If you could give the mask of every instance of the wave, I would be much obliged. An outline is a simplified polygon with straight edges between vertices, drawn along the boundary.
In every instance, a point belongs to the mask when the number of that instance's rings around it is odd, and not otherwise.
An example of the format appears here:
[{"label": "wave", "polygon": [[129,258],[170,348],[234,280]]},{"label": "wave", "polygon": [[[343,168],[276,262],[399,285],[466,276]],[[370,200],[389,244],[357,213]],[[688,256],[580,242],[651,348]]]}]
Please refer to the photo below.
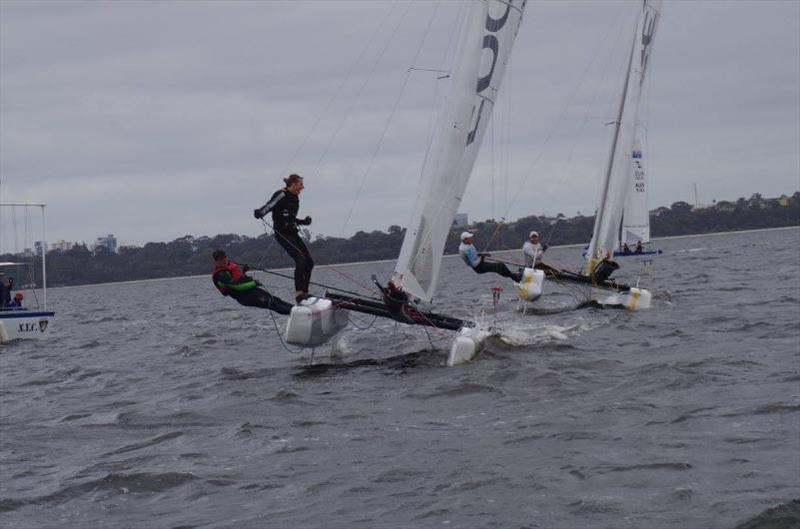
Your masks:
[{"label": "wave", "polygon": [[800,527],[800,499],[794,499],[788,502],[766,510],[760,514],[736,526],[734,529],[788,529]]},{"label": "wave", "polygon": [[171,472],[161,473],[138,472],[140,473],[111,473],[101,478],[65,486],[50,494],[27,499],[19,498],[8,498],[0,499],[0,512],[9,512],[27,505],[62,504],[90,493],[94,496],[101,494],[112,495],[134,493],[160,493],[197,479],[192,473]]},{"label": "wave", "polygon": [[103,454],[106,456],[117,455],[149,447],[180,437],[185,434],[181,431],[175,431],[160,435],[145,441],[140,442],[127,445],[113,451]]}]

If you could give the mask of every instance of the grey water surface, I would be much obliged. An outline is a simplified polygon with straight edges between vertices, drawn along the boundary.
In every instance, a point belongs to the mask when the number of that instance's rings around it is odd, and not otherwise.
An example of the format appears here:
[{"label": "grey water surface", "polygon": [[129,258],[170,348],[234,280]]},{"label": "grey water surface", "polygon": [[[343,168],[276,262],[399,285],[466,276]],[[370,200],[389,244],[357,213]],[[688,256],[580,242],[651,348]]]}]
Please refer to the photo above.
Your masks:
[{"label": "grey water surface", "polygon": [[[458,258],[446,257],[436,310],[458,316],[494,320],[503,330],[475,362],[452,368],[444,366],[451,333],[431,332],[359,316],[334,345],[311,351],[286,350],[278,337],[286,318],[222,298],[204,277],[54,289],[47,293],[57,316],[48,340],[15,342],[0,347],[0,526],[12,528],[607,528],[730,528],[800,495],[800,228],[662,240],[657,244],[666,251],[651,270],[624,261],[621,279],[637,280],[655,293],[652,310],[631,312],[593,308],[570,310],[586,294],[568,286],[548,285],[548,294],[526,316],[517,312],[513,289],[498,276],[475,276]],[[387,279],[391,262],[316,269],[313,279],[356,290],[374,274]],[[551,248],[548,261],[577,266],[579,248]],[[275,293],[289,297],[289,281],[261,276]],[[491,286],[506,286],[493,316]]]}]

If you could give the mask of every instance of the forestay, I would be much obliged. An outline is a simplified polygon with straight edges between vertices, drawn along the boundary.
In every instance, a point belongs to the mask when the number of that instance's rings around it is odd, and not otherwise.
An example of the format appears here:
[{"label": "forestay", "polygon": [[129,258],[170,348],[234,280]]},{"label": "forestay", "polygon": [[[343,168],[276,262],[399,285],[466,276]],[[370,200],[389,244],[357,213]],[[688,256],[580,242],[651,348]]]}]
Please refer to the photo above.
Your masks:
[{"label": "forestay", "polygon": [[435,291],[445,243],[469,180],[498,92],[515,37],[521,22],[526,0],[472,0],[461,29],[458,46],[459,54],[451,75],[449,93],[442,112],[439,117],[430,152],[422,171],[422,183],[412,219],[407,229],[392,281],[412,296],[429,303]]},{"label": "forestay", "polygon": [[[591,273],[595,263],[616,247],[618,232],[622,219],[623,209],[629,190],[636,182],[634,169],[637,161],[630,153],[640,153],[641,149],[634,149],[635,141],[640,134],[639,111],[642,89],[650,57],[660,11],[661,0],[643,1],[643,8],[638,18],[622,95],[620,102],[612,145],[603,185],[603,190],[588,254],[587,273]],[[637,213],[626,211],[626,215],[636,219]],[[643,213],[647,214],[645,202]]]}]

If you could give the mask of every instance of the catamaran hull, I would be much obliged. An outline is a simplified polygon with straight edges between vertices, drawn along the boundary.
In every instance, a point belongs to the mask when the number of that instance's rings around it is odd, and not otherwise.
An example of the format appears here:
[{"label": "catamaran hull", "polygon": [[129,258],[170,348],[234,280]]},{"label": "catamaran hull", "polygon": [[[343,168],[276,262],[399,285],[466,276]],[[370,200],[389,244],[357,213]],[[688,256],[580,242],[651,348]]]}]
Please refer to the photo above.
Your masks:
[{"label": "catamaran hull", "polygon": [[517,284],[517,288],[518,298],[523,301],[533,301],[537,299],[542,295],[545,277],[544,271],[531,268],[524,268],[521,282]]},{"label": "catamaran hull", "polygon": [[459,335],[454,338],[451,345],[446,366],[451,367],[470,362],[485,348],[485,340],[489,333],[476,331],[474,328],[465,328],[460,331]]},{"label": "catamaran hull", "polygon": [[651,305],[652,295],[648,290],[631,287],[628,291],[610,294],[606,291],[598,291],[597,299],[600,304],[612,306],[621,306],[628,310],[638,310],[649,309]]},{"label": "catamaran hull", "polygon": [[0,314],[0,343],[6,342],[18,339],[44,337],[50,333],[50,322],[54,317],[54,312],[34,311],[5,311]]},{"label": "catamaran hull", "polygon": [[630,252],[624,253],[626,252],[615,251],[613,254],[614,257],[650,257],[663,254],[662,250],[658,249],[659,250],[650,250],[642,252]]},{"label": "catamaran hull", "polygon": [[331,300],[323,298],[309,298],[301,302],[301,304],[292,308],[287,324],[285,340],[288,344],[310,347],[321,345],[327,342],[348,324],[348,311],[337,309]]}]

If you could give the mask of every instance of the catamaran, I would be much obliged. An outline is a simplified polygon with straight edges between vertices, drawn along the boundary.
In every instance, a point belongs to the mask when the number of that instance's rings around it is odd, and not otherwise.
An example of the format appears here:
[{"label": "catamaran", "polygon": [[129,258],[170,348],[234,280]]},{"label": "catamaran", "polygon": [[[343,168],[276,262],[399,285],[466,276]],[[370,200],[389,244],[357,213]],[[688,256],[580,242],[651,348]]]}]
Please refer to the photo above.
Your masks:
[{"label": "catamaran", "polygon": [[[31,289],[32,295],[27,296],[22,306],[9,307],[0,299],[0,343],[25,338],[36,338],[46,336],[51,330],[50,323],[54,317],[55,313],[47,310],[47,300],[45,218],[45,204],[0,204],[0,208],[11,208],[12,216],[16,208],[40,208],[42,221],[41,262],[41,277],[42,287],[40,300],[35,287]],[[13,277],[19,282],[24,278],[34,285],[34,262],[24,257],[14,256],[16,260],[0,262],[0,270],[3,274],[2,280]],[[1,251],[0,255],[9,255]]]},{"label": "catamaran", "polygon": [[406,324],[427,326],[459,332],[451,344],[448,364],[453,365],[469,360],[478,352],[481,342],[490,332],[469,321],[421,310],[415,303],[430,303],[435,295],[446,240],[472,172],[495,102],[517,32],[521,23],[526,0],[471,0],[462,25],[457,48],[458,52],[450,78],[449,94],[439,117],[426,161],[422,170],[422,183],[412,219],[407,229],[392,278],[385,286],[375,281],[381,295],[380,299],[329,291],[323,297],[307,299],[291,310],[286,329],[286,342],[307,347],[325,343],[347,324],[347,310],[393,319]]},{"label": "catamaran", "polygon": [[597,211],[591,241],[585,255],[586,260],[581,274],[547,266],[546,274],[555,280],[582,283],[596,288],[595,299],[602,304],[622,306],[630,310],[650,308],[652,294],[645,289],[616,282],[609,277],[620,265],[611,259],[624,243],[635,240],[645,242],[649,240],[649,222],[645,194],[645,176],[640,139],[642,128],[639,117],[639,110],[646,75],[661,9],[661,0],[643,0],[642,7],[636,22],[621,95],[617,110],[612,140],[603,179],[600,204]]}]

